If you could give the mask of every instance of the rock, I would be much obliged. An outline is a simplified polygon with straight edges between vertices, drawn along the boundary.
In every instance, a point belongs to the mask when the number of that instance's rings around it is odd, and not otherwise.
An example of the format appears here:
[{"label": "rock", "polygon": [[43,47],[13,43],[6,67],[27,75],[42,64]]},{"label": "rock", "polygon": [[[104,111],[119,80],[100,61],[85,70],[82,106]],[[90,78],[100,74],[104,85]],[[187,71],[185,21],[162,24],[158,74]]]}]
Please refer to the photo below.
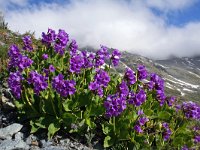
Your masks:
[{"label": "rock", "polygon": [[69,150],[69,148],[62,146],[48,146],[50,147],[46,147],[41,150]]},{"label": "rock", "polygon": [[21,132],[19,132],[15,134],[15,140],[22,140],[24,137],[23,133]]},{"label": "rock", "polygon": [[22,140],[5,140],[1,142],[0,147],[1,150],[20,150],[18,149],[28,150],[29,148],[29,146]]},{"label": "rock", "polygon": [[28,145],[32,145],[32,142],[36,142],[37,141],[37,137],[32,134],[28,137],[27,136],[26,142]]},{"label": "rock", "polygon": [[2,101],[1,99],[3,108],[8,109],[14,109],[15,107],[15,106],[9,99],[2,95]]},{"label": "rock", "polygon": [[23,126],[22,125],[17,123],[14,123],[4,128],[1,128],[0,131],[0,139],[11,139],[14,134],[20,131]]}]

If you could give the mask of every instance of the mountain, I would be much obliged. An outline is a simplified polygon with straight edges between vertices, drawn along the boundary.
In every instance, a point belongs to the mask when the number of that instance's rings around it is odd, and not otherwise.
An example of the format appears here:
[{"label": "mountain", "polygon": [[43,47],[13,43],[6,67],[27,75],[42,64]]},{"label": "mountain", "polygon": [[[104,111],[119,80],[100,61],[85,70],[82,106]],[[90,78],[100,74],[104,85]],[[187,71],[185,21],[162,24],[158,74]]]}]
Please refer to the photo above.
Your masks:
[{"label": "mountain", "polygon": [[180,58],[174,57],[169,59],[163,60],[154,60],[138,55],[126,52],[122,52],[122,57],[120,60],[120,64],[116,69],[116,71],[122,74],[124,73],[125,69],[127,66],[133,69],[136,69],[137,65],[140,64],[144,64],[149,72],[154,72],[160,75],[165,81],[165,88],[167,95],[174,95],[181,99],[182,100],[188,100],[199,101],[200,99],[200,56],[198,56],[191,58],[186,57],[182,58]]}]

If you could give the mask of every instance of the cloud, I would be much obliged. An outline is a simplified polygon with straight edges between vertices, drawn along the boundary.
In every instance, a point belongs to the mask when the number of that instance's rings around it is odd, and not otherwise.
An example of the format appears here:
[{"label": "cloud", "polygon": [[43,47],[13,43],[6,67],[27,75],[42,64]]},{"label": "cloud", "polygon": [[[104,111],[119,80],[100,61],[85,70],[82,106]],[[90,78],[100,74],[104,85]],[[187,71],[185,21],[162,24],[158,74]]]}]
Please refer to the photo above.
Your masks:
[{"label": "cloud", "polygon": [[[71,38],[76,38],[80,46],[93,46],[94,48],[98,48],[100,44],[119,49],[135,53],[138,53],[145,56],[157,59],[162,59],[173,55],[181,57],[186,56],[200,55],[200,40],[197,35],[200,35],[200,22],[190,22],[184,26],[180,27],[173,26],[169,26],[165,23],[165,19],[160,16],[155,15],[149,7],[154,6],[161,8],[164,7],[164,4],[148,3],[144,1],[142,3],[138,1],[129,1],[129,2],[121,0],[117,1],[113,0],[95,0],[97,1],[89,0],[78,0],[63,4],[53,3],[47,4],[43,2],[40,6],[36,5],[28,5],[30,6],[19,10],[7,11],[6,16],[6,21],[8,22],[11,29],[23,33],[26,31],[35,31],[38,38],[42,32],[47,31],[48,27],[55,29],[61,28],[66,30],[69,34]],[[178,0],[180,3],[172,6],[168,4],[166,8],[180,9],[188,3],[189,4],[188,0],[184,0],[184,5]],[[170,2],[173,0],[165,0]]]},{"label": "cloud", "polygon": [[0,9],[5,10],[5,8],[11,5],[22,6],[26,6],[28,4],[28,0],[0,0]]}]

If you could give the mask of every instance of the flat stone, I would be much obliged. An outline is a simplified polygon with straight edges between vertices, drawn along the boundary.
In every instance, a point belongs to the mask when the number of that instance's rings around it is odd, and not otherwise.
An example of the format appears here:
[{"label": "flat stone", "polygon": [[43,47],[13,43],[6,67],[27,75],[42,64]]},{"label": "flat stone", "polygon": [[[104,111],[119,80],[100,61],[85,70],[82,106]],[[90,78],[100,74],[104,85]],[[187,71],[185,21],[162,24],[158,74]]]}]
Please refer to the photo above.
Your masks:
[{"label": "flat stone", "polygon": [[29,146],[22,140],[5,140],[1,142],[0,147],[1,150],[13,150],[16,149],[14,150],[19,149],[28,150],[29,148]]},{"label": "flat stone", "polygon": [[23,133],[21,132],[17,132],[15,135],[15,140],[22,140],[24,137]]},{"label": "flat stone", "polygon": [[17,123],[14,123],[4,128],[1,128],[0,131],[0,139],[11,139],[13,135],[20,131],[21,130],[23,126],[22,125]]}]

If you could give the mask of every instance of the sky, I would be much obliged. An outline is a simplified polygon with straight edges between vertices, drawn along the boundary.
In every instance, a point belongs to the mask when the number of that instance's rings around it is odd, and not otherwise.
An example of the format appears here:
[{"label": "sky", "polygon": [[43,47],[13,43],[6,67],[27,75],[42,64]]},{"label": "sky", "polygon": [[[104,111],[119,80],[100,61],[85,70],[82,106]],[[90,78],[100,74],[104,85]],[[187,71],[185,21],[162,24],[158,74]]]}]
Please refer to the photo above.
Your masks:
[{"label": "sky", "polygon": [[4,13],[5,19],[10,29],[20,33],[24,33],[27,31],[35,32],[36,37],[41,37],[41,32],[47,32],[48,28],[58,31],[58,29],[64,29],[69,35],[71,39],[76,39],[80,47],[91,46],[96,49],[103,45],[121,50],[122,51],[127,51],[155,59],[165,59],[171,56],[184,57],[188,57],[200,55],[200,0],[0,0],[0,8]]}]

